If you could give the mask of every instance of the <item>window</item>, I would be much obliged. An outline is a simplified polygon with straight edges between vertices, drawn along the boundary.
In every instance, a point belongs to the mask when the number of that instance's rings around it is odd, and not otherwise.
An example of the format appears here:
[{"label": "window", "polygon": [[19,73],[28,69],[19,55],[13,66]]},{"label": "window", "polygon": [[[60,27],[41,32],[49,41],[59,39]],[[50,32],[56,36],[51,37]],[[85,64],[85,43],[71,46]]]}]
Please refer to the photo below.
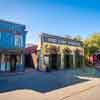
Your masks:
[{"label": "window", "polygon": [[23,47],[23,39],[22,35],[15,35],[15,46],[19,48],[22,47]]}]

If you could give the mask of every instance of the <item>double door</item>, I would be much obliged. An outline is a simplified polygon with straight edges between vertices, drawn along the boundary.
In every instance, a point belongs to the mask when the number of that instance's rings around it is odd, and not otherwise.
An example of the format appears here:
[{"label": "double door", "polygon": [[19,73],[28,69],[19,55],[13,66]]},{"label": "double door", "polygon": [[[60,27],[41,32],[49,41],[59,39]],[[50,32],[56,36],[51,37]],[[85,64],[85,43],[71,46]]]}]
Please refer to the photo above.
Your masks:
[{"label": "double door", "polygon": [[50,54],[49,58],[50,58],[49,64],[50,62],[50,68],[53,69],[57,69],[55,70],[59,69],[61,60],[61,56],[57,54]]},{"label": "double door", "polygon": [[64,56],[64,66],[65,68],[69,68],[73,67],[73,55],[67,54],[66,54]]}]

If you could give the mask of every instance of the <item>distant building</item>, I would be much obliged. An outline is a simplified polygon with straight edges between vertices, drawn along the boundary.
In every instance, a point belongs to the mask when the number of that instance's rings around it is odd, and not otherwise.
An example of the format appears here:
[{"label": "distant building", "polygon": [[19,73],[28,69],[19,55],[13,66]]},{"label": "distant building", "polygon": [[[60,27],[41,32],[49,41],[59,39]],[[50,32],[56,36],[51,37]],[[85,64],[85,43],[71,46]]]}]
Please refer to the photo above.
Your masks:
[{"label": "distant building", "polygon": [[100,68],[100,50],[96,52],[95,52],[92,57],[94,59],[92,61],[94,66],[98,68]]},{"label": "distant building", "polygon": [[26,32],[27,34],[26,30],[25,25],[19,24],[16,23],[3,20],[0,20],[0,71],[4,71],[2,72],[9,71],[15,71],[22,70],[23,68],[24,61],[23,56],[24,58],[23,54],[23,50],[25,46]]},{"label": "distant building", "polygon": [[37,67],[37,62],[38,64],[37,59],[37,45],[30,44],[32,45],[28,45],[24,50],[25,62],[25,68],[31,68],[34,69],[32,68],[36,69]]}]

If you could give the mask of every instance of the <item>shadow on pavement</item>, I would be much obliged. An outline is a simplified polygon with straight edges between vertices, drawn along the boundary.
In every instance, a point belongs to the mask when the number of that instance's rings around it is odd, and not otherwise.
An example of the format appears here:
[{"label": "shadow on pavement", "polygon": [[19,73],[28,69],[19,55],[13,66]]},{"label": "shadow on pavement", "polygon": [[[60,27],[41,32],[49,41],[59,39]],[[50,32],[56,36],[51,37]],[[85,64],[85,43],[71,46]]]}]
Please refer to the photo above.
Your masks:
[{"label": "shadow on pavement", "polygon": [[30,89],[34,91],[45,93],[46,92],[52,91],[56,89],[65,88],[63,87],[69,86],[75,84],[77,84],[83,82],[90,81],[86,79],[81,79],[77,77],[75,73],[72,72],[74,71],[63,71],[47,72],[40,72],[34,71],[32,72],[21,74],[9,76],[10,75],[6,75],[2,76],[1,74],[0,81],[0,93],[11,91],[22,89]]},{"label": "shadow on pavement", "polygon": [[74,75],[75,74],[79,76],[88,77],[96,78],[100,78],[100,67],[99,69],[95,68],[87,68],[89,67],[81,69],[77,69],[74,71]]}]

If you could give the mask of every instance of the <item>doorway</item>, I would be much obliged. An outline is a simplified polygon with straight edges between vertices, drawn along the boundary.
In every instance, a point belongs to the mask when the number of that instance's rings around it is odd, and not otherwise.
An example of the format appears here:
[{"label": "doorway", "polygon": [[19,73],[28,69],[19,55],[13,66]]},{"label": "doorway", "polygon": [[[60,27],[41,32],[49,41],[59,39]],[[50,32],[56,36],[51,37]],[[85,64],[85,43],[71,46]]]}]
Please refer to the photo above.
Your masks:
[{"label": "doorway", "polygon": [[57,54],[50,54],[50,68],[53,69],[57,69]]},{"label": "doorway", "polygon": [[80,55],[80,50],[77,49],[75,52],[75,61],[76,67],[80,67],[79,68],[83,65],[83,56]]},{"label": "doorway", "polygon": [[64,67],[67,69],[72,67],[73,65],[73,55],[70,53],[72,53],[71,49],[67,47],[68,48],[64,48],[63,50],[64,56]]},{"label": "doorway", "polygon": [[28,68],[34,68],[34,65],[31,54],[25,54],[25,67]]},{"label": "doorway", "polygon": [[11,72],[17,71],[16,70],[16,65],[17,59],[16,58],[16,54],[11,54],[10,57],[10,61],[11,69],[10,67]]},{"label": "doorway", "polygon": [[64,64],[65,68],[70,68],[70,55],[66,54],[64,56]]}]

